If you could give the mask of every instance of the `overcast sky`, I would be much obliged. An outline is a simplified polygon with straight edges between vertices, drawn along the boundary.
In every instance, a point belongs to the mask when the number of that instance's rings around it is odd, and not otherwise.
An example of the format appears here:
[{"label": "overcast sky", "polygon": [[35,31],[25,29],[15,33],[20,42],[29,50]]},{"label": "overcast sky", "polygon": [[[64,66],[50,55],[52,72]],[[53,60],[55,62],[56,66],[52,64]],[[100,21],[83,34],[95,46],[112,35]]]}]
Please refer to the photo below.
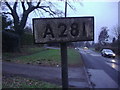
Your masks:
[{"label": "overcast sky", "polygon": [[[98,40],[98,37],[100,32],[100,28],[104,26],[107,26],[110,30],[109,32],[110,36],[114,36],[115,35],[111,34],[112,30],[112,28],[117,26],[118,24],[118,2],[113,2],[114,0],[110,2],[111,1],[107,2],[109,1],[106,2],[105,0],[102,2],[99,1],[101,0],[94,2],[95,1],[91,2],[90,1],[88,2],[81,0],[81,2],[82,3],[78,2],[79,0],[77,2],[72,2],[69,0],[70,4],[74,7],[76,8],[76,10],[72,10],[68,5],[67,12],[67,17],[74,17],[89,16],[94,16],[95,20],[95,33],[94,31],[95,42],[99,41]],[[64,12],[64,2],[55,2],[54,0],[54,3],[57,3],[59,9],[63,10]],[[49,17],[46,13],[45,16],[45,17]],[[32,13],[29,17],[32,17],[34,16],[30,16],[32,15]],[[38,18],[41,16],[36,17]]]},{"label": "overcast sky", "polygon": [[[117,26],[118,24],[118,1],[120,0],[74,0],[72,1],[76,1],[74,2],[71,1],[73,0],[68,0],[69,4],[73,6],[76,10],[72,10],[68,5],[67,10],[67,17],[73,17],[94,16],[95,20],[95,33],[94,31],[95,42],[99,41],[98,40],[98,37],[100,32],[100,28],[104,26],[107,26],[110,30],[109,32],[111,36],[115,36],[110,32],[112,32],[112,28]],[[51,0],[53,3],[57,4],[57,6],[60,10],[64,11],[64,1],[60,2],[60,0],[59,1],[59,2],[55,0]],[[36,15],[38,16],[34,15],[33,14],[32,12],[29,16],[29,18],[27,22],[27,24],[32,26],[32,18],[40,18],[40,14]],[[49,17],[49,15],[44,12],[44,17]],[[18,9],[18,13],[19,11],[23,12],[22,11]],[[49,1],[51,1],[49,0],[47,0]]]},{"label": "overcast sky", "polygon": [[81,6],[78,4],[76,4],[77,12],[75,13],[69,9],[68,14],[68,16],[94,16],[95,18],[95,24],[94,22],[95,26],[95,34],[94,32],[95,37],[95,41],[99,40],[98,39],[98,36],[100,32],[100,28],[104,26],[106,26],[110,29],[109,33],[112,37],[113,36],[115,35],[111,34],[112,30],[112,28],[118,25],[118,2],[83,2],[83,6]]}]

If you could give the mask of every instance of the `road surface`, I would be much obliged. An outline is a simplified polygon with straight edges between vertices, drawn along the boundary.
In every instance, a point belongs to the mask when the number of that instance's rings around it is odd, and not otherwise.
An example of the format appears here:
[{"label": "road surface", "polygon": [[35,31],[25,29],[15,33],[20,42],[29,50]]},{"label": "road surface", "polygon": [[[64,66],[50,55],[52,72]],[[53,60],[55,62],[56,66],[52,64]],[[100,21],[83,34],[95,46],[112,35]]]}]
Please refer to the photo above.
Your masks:
[{"label": "road surface", "polygon": [[[115,82],[119,87],[120,85],[120,78],[119,74],[120,76],[120,72],[119,65],[120,67],[120,62],[118,62],[118,59],[114,58],[116,59],[108,58],[101,56],[101,55],[100,53],[87,49],[89,50],[85,50],[81,48],[80,47],[79,51],[81,54],[84,61],[86,67],[88,71],[88,73],[90,69],[91,73],[94,71],[97,77],[98,76],[100,77],[98,78],[102,77],[103,79],[103,82],[106,78],[106,77],[104,78],[104,76],[100,76],[100,75],[104,75],[102,73],[103,71],[105,76],[106,76],[110,76],[107,78],[112,78],[110,79],[114,81],[112,82]],[[101,80],[97,82],[102,82]],[[107,83],[109,83],[108,81]],[[99,73],[101,74],[98,74]]]}]

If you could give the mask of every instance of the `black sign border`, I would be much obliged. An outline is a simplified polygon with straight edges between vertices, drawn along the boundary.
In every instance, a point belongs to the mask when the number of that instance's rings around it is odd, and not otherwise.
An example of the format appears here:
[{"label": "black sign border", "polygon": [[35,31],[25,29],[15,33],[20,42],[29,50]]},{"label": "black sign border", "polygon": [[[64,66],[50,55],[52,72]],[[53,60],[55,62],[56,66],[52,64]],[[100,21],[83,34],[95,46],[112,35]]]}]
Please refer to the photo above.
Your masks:
[{"label": "black sign border", "polygon": [[58,18],[60,17],[56,18],[34,18],[32,19],[33,27],[33,34],[34,44],[44,44],[57,43],[65,43],[63,42],[53,42],[55,41],[51,42],[43,43],[39,43],[35,42],[35,35],[34,24],[34,20],[47,19],[65,19],[78,18],[92,18],[93,20],[93,28],[92,26],[93,30],[93,40],[77,40],[71,41],[73,40],[69,41],[65,41],[68,42],[73,42],[86,41],[94,41],[94,25],[95,27],[94,22],[94,16],[87,16],[85,17],[62,17]]}]

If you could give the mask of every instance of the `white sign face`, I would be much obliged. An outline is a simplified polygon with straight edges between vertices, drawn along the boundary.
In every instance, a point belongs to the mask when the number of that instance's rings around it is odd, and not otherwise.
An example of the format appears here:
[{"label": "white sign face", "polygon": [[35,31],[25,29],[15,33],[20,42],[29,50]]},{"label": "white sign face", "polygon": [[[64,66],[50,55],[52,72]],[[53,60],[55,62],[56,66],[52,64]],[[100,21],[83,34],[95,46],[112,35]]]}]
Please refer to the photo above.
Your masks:
[{"label": "white sign face", "polygon": [[55,43],[59,42],[59,43],[63,42],[67,42],[84,41],[90,41],[94,40],[94,17],[68,17],[66,18],[39,18],[33,19],[33,25],[34,35],[35,43]]}]

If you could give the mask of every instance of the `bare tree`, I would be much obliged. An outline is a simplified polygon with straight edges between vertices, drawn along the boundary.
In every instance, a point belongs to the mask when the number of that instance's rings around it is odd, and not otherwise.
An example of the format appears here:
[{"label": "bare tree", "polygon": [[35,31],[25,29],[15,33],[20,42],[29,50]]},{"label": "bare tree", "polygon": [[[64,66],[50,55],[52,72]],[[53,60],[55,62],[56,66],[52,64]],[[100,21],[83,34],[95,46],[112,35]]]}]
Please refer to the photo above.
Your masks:
[{"label": "bare tree", "polygon": [[[13,23],[14,29],[17,35],[21,38],[24,32],[24,28],[25,28],[28,17],[31,14],[29,13],[33,13],[33,12],[37,14],[38,12],[40,16],[41,15],[45,15],[43,14],[47,13],[51,16],[53,17],[56,16],[60,17],[65,15],[64,14],[63,10],[61,10],[59,6],[59,8],[56,8],[60,5],[56,5],[52,2],[44,0],[40,0],[36,1],[32,0],[14,0],[14,2],[9,2],[6,0],[4,0],[3,4],[2,2],[3,7],[3,11],[2,13],[10,15],[13,19]],[[74,6],[69,3],[71,2],[67,2],[67,4],[71,9],[75,10],[75,8],[73,7]],[[20,46],[20,39],[19,41],[19,48]],[[8,10],[4,10],[6,9],[6,6]]]},{"label": "bare tree", "polygon": [[[47,13],[52,16],[57,15],[64,14],[63,12],[58,9],[52,9],[53,7],[55,8],[54,4],[53,4],[50,2],[45,2],[48,3],[44,5],[42,2],[44,2],[44,0],[38,0],[38,2],[34,2],[33,0],[16,0],[13,2],[9,2],[6,0],[3,1],[5,2],[2,2],[3,8],[4,8],[2,12],[3,13],[9,15],[13,18],[13,22],[14,30],[17,35],[17,36],[12,34],[5,33],[4,37],[6,34],[8,38],[10,34],[11,35],[13,35],[10,37],[14,38],[18,37],[16,36],[20,37],[16,39],[18,39],[17,41],[19,42],[15,42],[16,43],[11,45],[14,46],[16,44],[17,49],[18,48],[17,50],[20,51],[21,41],[22,36],[24,32],[24,27],[25,29],[26,24],[29,14],[33,12],[34,11],[41,12],[42,14],[41,10]],[[10,45],[8,45],[8,48],[11,48]],[[14,39],[10,41],[12,42],[14,42],[14,40]],[[11,43],[6,43],[8,44],[10,44]],[[6,8],[7,6],[7,10]],[[11,40],[7,40],[9,41]]]},{"label": "bare tree", "polygon": [[118,38],[120,34],[120,27],[116,26],[117,27],[113,27],[112,33],[114,34],[116,39],[118,39]]},{"label": "bare tree", "polygon": [[109,31],[108,27],[102,27],[101,30],[100,34],[98,38],[99,42],[101,45],[105,45],[108,40],[109,37],[108,32]]},{"label": "bare tree", "polygon": [[[8,8],[10,11],[11,12],[2,12],[5,14],[10,14],[12,16],[14,25],[15,32],[20,36],[22,35],[24,27],[25,27],[27,20],[29,14],[34,11],[40,9],[48,13],[53,16],[54,15],[58,14],[59,11],[59,15],[60,14],[64,12],[58,10],[57,12],[52,10],[50,7],[52,5],[54,5],[50,2],[47,2],[50,4],[43,6],[45,5],[40,4],[42,3],[42,0],[39,0],[39,2],[32,2],[32,0],[27,1],[29,0],[20,0],[20,3],[19,1],[18,3],[19,0],[17,0],[11,4],[13,4],[13,8],[10,4],[11,3],[6,1],[8,0],[5,0],[5,4]],[[18,7],[19,9],[18,5],[21,5],[22,9],[23,12],[22,13],[20,17],[17,11]]]}]

